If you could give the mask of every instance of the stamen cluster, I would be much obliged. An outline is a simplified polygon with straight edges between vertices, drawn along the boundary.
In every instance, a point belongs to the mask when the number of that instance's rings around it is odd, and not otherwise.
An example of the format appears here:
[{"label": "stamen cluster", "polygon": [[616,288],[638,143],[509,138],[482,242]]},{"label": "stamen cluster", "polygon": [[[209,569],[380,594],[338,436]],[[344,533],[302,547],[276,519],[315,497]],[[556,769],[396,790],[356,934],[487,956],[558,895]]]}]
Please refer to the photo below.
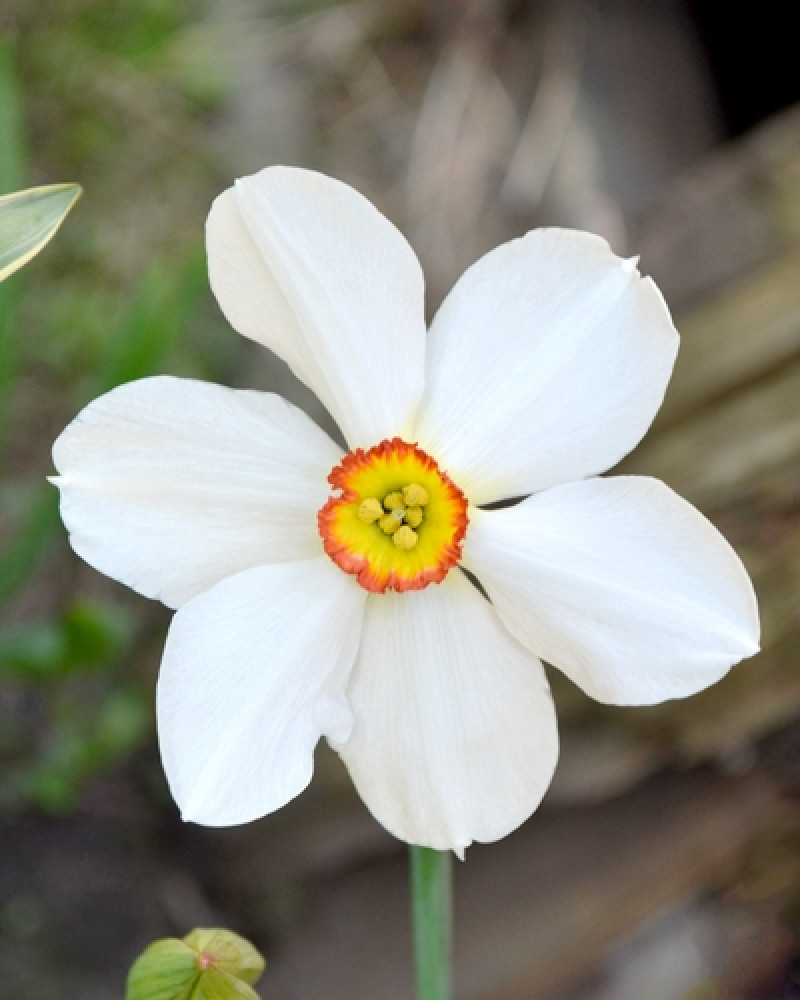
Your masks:
[{"label": "stamen cluster", "polygon": [[385,496],[382,503],[377,497],[366,497],[360,504],[358,510],[358,519],[367,525],[377,523],[381,531],[390,536],[398,548],[409,551],[415,547],[418,541],[418,536],[415,530],[419,528],[424,519],[424,507],[430,502],[427,490],[419,484],[412,483],[402,487],[402,490],[392,491]]}]

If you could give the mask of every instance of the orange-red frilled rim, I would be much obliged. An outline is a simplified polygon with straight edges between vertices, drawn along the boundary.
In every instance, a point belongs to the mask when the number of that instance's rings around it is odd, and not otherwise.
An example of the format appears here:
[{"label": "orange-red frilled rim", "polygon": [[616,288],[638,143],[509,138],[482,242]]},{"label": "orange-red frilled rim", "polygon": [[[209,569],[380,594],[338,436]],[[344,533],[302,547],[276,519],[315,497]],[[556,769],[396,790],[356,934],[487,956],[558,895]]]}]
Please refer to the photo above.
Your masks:
[{"label": "orange-red frilled rim", "polygon": [[441,581],[461,557],[461,548],[468,522],[466,496],[439,468],[434,459],[415,445],[394,437],[367,450],[357,449],[347,454],[328,476],[328,482],[342,494],[330,498],[318,513],[318,524],[325,551],[340,568],[356,577],[360,585],[371,592],[418,590]]}]

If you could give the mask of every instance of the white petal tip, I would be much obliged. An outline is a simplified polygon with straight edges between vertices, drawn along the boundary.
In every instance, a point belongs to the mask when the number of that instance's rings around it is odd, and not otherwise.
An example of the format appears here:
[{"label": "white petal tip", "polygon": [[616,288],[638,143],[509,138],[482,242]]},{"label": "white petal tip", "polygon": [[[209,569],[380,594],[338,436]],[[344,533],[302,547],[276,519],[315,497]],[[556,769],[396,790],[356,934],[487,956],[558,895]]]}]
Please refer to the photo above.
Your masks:
[{"label": "white petal tip", "polygon": [[744,640],[740,649],[740,659],[743,660],[750,658],[761,652],[761,644],[757,641],[747,639]]},{"label": "white petal tip", "polygon": [[261,817],[257,815],[222,815],[216,810],[212,809],[207,814],[202,804],[190,803],[188,807],[178,806],[182,822],[210,828],[224,828],[242,825],[250,822]]},{"label": "white petal tip", "polygon": [[638,272],[638,268],[640,257],[637,255],[633,257],[621,260],[621,266],[623,271],[630,273]]},{"label": "white petal tip", "polygon": [[317,715],[317,724],[320,731],[334,749],[341,747],[350,739],[354,725],[354,716],[347,699],[343,696],[337,699],[331,699],[319,708]]},{"label": "white petal tip", "polygon": [[[749,623],[749,627],[741,628],[731,632],[730,636],[731,640],[729,649],[732,665],[752,657],[761,651],[760,636],[760,630],[757,607],[753,607],[754,620]],[[749,588],[749,579],[747,583]]]},{"label": "white petal tip", "polygon": [[198,808],[198,803],[190,801],[188,805],[180,803],[174,793],[172,794],[177,806],[181,820],[185,823],[190,823],[207,826],[219,824],[215,823],[209,823],[208,818],[202,815],[203,811],[202,807]]},{"label": "white petal tip", "polygon": [[183,823],[199,825],[208,825],[198,817],[192,810],[183,808],[178,804],[178,810],[180,818]]}]

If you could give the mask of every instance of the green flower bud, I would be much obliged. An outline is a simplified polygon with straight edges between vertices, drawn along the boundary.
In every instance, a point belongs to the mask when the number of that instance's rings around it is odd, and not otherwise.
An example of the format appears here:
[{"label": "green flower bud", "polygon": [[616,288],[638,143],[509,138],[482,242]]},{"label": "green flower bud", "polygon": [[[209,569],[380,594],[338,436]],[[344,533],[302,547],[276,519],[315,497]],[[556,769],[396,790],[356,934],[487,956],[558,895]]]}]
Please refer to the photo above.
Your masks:
[{"label": "green flower bud", "polygon": [[189,933],[183,940],[191,948],[199,954],[213,956],[215,967],[232,975],[248,984],[254,984],[264,971],[265,961],[258,951],[244,938],[226,929],[208,929],[198,928]]},{"label": "green flower bud", "polygon": [[125,1000],[259,1000],[251,985],[258,979],[264,968],[264,959],[248,941],[226,929],[195,929],[182,940],[173,938],[156,941],[143,952],[131,967],[127,980]]}]

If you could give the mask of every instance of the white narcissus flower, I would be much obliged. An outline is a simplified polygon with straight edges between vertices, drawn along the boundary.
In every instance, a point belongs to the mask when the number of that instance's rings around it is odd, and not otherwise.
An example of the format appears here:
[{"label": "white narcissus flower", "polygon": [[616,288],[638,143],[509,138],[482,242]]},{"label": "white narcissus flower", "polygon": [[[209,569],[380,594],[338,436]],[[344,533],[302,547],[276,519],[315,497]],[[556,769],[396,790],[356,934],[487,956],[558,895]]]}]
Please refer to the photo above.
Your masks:
[{"label": "white narcissus flower", "polygon": [[[661,404],[679,339],[657,287],[594,235],[555,229],[536,230],[489,253],[464,273],[425,332],[421,267],[406,240],[368,201],[346,185],[312,171],[274,166],[238,182],[215,201],[206,226],[210,282],[224,313],[237,331],[275,351],[326,405],[351,449],[347,455],[301,411],[277,395],[158,376],[119,387],[89,404],[54,444],[62,515],[76,552],[97,569],[177,609],[167,639],[156,698],[160,745],[168,781],[185,818],[215,827],[247,822],[279,808],[309,784],[315,746],[322,735],[339,751],[367,807],[389,831],[408,842],[455,851],[506,836],[536,809],[551,779],[557,756],[556,720],[540,657],[558,667],[595,699],[619,705],[649,704],[693,694],[720,679],[734,663],[757,652],[758,620],[753,588],[738,557],[706,518],[659,481],[641,477],[595,478],[637,445]],[[474,573],[489,600],[460,571]],[[512,506],[488,507],[501,499],[523,498]]]}]

